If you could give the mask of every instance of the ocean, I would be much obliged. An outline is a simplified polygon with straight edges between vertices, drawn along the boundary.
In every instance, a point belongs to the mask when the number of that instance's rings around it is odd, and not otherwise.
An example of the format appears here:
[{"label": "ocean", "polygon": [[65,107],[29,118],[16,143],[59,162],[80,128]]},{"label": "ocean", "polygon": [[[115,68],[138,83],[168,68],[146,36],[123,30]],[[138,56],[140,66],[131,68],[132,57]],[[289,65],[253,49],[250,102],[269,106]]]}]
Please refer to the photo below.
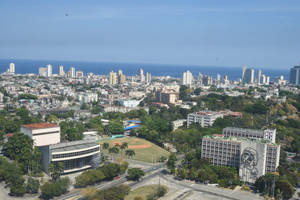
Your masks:
[{"label": "ocean", "polygon": [[[53,66],[53,73],[58,73],[59,64],[64,66],[64,72],[68,71],[70,67],[75,67],[76,70],[80,70],[86,73],[91,72],[95,74],[102,75],[107,75],[111,70],[116,71],[121,69],[125,75],[137,75],[140,67],[144,70],[144,73],[149,72],[154,76],[168,76],[180,78],[183,71],[190,70],[194,76],[197,76],[199,72],[203,74],[213,76],[214,79],[218,73],[222,76],[227,75],[229,80],[236,80],[241,78],[242,71],[242,67],[200,66],[167,65],[157,64],[124,63],[102,62],[91,62],[69,61],[40,60],[16,60],[0,59],[0,73],[5,72],[8,68],[10,62],[15,63],[15,70],[17,74],[33,73],[38,74],[38,68],[50,64]],[[273,80],[281,75],[283,75],[285,79],[289,80],[289,69],[262,69],[262,73],[267,75],[271,77],[271,80]],[[258,72],[256,70],[255,74]]]}]

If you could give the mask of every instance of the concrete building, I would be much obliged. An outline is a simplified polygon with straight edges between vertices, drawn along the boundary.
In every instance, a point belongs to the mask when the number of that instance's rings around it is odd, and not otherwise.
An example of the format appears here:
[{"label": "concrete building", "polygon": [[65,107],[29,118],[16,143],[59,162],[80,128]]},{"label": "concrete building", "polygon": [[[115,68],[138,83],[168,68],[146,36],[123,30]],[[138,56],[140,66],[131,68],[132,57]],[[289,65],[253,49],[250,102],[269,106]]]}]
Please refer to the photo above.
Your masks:
[{"label": "concrete building", "polygon": [[172,121],[172,123],[173,131],[179,128],[180,127],[184,126],[184,124],[188,121],[185,119],[177,119],[179,120]]},{"label": "concrete building", "polygon": [[59,68],[59,76],[64,76],[65,74],[64,70],[63,65],[60,65]]},{"label": "concrete building", "polygon": [[14,63],[10,63],[9,66],[8,70],[7,71],[8,74],[14,75],[15,73],[15,64]]},{"label": "concrete building", "polygon": [[116,72],[111,71],[109,74],[109,84],[112,86],[117,84],[117,77]]},{"label": "concrete building", "polygon": [[290,73],[290,84],[296,85],[300,85],[300,66],[293,66],[295,67],[291,68]]},{"label": "concrete building", "polygon": [[48,75],[48,71],[46,67],[39,67],[39,76],[47,77],[48,76],[47,73]]},{"label": "concrete building", "polygon": [[146,82],[147,84],[151,83],[152,77],[150,73],[148,71],[146,74]]},{"label": "concrete building", "polygon": [[193,81],[193,77],[192,73],[188,70],[189,71],[183,72],[182,77],[182,85],[184,85],[191,86]]},{"label": "concrete building", "polygon": [[212,162],[213,165],[228,166],[235,167],[239,168],[239,174],[241,181],[252,183],[258,178],[266,173],[275,171],[279,165],[280,149],[280,145],[273,143],[269,140],[261,139],[253,139],[233,137],[226,137],[222,135],[215,135],[213,136],[205,136],[202,140],[202,146],[201,157],[208,159]]},{"label": "concrete building", "polygon": [[38,147],[50,145],[59,143],[60,141],[60,128],[59,126],[55,124],[45,123],[36,123],[34,124],[30,124],[22,125],[20,131],[22,133],[29,136],[29,137],[33,139],[34,145]]},{"label": "concrete building", "polygon": [[276,135],[276,129],[257,130],[252,129],[248,129],[232,127],[227,127],[223,129],[223,135],[226,137],[240,137],[254,139],[265,139],[269,140],[273,143],[275,143]]},{"label": "concrete building", "polygon": [[196,123],[200,124],[201,127],[208,127],[213,125],[214,121],[218,118],[223,118],[224,115],[222,113],[213,111],[201,111],[197,112],[188,114],[187,121],[187,126],[191,125],[192,123]]},{"label": "concrete building", "polygon": [[155,96],[156,96],[156,100],[159,102],[161,102],[167,104],[174,104],[178,101],[179,97],[179,94],[173,91],[156,91]]},{"label": "concrete building", "polygon": [[76,76],[76,71],[74,67],[72,67],[71,66],[70,71],[71,78],[75,78]]},{"label": "concrete building", "polygon": [[261,81],[262,77],[262,70],[258,70],[257,79],[257,84],[260,85],[262,80]]},{"label": "concrete building", "polygon": [[118,83],[120,84],[124,84],[126,80],[126,76],[123,74],[122,70],[118,70]]},{"label": "concrete building", "polygon": [[132,108],[137,107],[139,106],[140,102],[139,100],[119,100],[120,104],[123,106]]},{"label": "concrete building", "polygon": [[48,64],[46,67],[47,69],[47,77],[52,77],[52,65]]},{"label": "concrete building", "polygon": [[139,74],[140,82],[145,82],[145,78],[144,73],[142,68],[139,69]]},{"label": "concrete building", "polygon": [[64,174],[69,173],[75,172],[91,168],[97,168],[100,163],[100,147],[99,143],[89,140],[80,140],[82,141],[77,141],[62,143],[41,147],[40,149],[43,155],[43,159],[42,164],[44,170],[48,173],[49,165],[56,162],[63,162],[64,166]]},{"label": "concrete building", "polygon": [[245,69],[244,67],[243,72],[243,77],[242,82],[245,83],[251,84],[254,83],[254,69],[247,68]]},{"label": "concrete building", "polygon": [[83,71],[76,71],[76,78],[83,78],[84,76],[84,75]]}]

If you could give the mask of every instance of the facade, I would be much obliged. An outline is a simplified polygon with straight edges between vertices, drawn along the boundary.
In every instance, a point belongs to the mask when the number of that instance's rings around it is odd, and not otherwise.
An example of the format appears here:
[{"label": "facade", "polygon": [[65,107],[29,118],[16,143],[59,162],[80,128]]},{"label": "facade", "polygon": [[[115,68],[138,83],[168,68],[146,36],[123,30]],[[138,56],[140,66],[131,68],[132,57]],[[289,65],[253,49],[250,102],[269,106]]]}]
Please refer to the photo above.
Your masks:
[{"label": "facade", "polygon": [[184,126],[184,124],[185,124],[187,120],[185,119],[179,119],[172,122],[173,131],[177,129],[182,126]]},{"label": "facade", "polygon": [[146,82],[147,84],[151,83],[152,77],[150,73],[148,71],[146,74]]},{"label": "facade", "polygon": [[139,106],[140,102],[139,100],[121,100],[119,101],[122,106],[128,107],[132,108],[137,107]]},{"label": "facade", "polygon": [[186,85],[191,86],[193,81],[193,77],[192,73],[188,70],[189,71],[183,72],[182,77],[182,85]]},{"label": "facade", "polygon": [[100,163],[100,147],[99,143],[94,142],[90,140],[80,140],[82,141],[77,141],[62,143],[41,147],[40,149],[43,155],[43,161],[42,165],[44,170],[48,173],[49,166],[51,163],[60,162],[64,162],[64,174],[74,172],[91,168],[97,168]]},{"label": "facade", "polygon": [[7,71],[8,74],[14,75],[15,73],[15,64],[14,63],[10,63],[9,66],[8,70]]},{"label": "facade", "polygon": [[83,71],[76,71],[76,78],[83,78],[84,76],[84,75]]},{"label": "facade", "polygon": [[273,143],[268,140],[260,139],[252,139],[233,137],[226,137],[222,135],[217,135],[213,136],[205,136],[202,140],[202,148],[201,157],[208,159],[212,162],[213,165],[230,166],[239,168],[239,176],[242,181],[250,183],[254,183],[256,179],[268,172],[272,172],[275,171],[279,164],[280,150],[280,145]]},{"label": "facade", "polygon": [[70,72],[71,78],[75,78],[76,76],[76,71],[74,67],[71,67]]},{"label": "facade", "polygon": [[126,76],[123,74],[122,70],[118,70],[118,83],[120,84],[124,84],[126,80]]},{"label": "facade", "polygon": [[213,125],[214,121],[218,118],[223,118],[224,115],[222,113],[213,111],[201,111],[197,112],[188,114],[187,121],[187,126],[191,125],[192,123],[196,123],[200,124],[201,127],[208,127]]},{"label": "facade", "polygon": [[60,128],[59,126],[55,124],[45,123],[37,123],[33,124],[29,124],[23,125],[22,124],[20,132],[28,136],[33,139],[34,143],[34,146],[40,147],[59,143],[60,141]]},{"label": "facade", "polygon": [[300,85],[300,66],[293,66],[295,67],[291,68],[290,73],[290,84],[296,85]]},{"label": "facade", "polygon": [[156,91],[155,96],[156,96],[156,100],[159,102],[161,102],[167,104],[174,104],[178,101],[179,97],[179,94],[173,91]]},{"label": "facade", "polygon": [[262,70],[258,70],[257,79],[257,84],[260,85],[262,81],[261,82],[262,76]]},{"label": "facade", "polygon": [[223,129],[223,135],[226,137],[240,137],[254,139],[265,139],[269,140],[273,143],[275,143],[276,135],[276,129],[272,129],[260,130],[247,129],[232,127],[227,127]]},{"label": "facade", "polygon": [[46,67],[39,67],[39,76],[47,77],[48,76],[47,73],[48,75],[48,71]]}]

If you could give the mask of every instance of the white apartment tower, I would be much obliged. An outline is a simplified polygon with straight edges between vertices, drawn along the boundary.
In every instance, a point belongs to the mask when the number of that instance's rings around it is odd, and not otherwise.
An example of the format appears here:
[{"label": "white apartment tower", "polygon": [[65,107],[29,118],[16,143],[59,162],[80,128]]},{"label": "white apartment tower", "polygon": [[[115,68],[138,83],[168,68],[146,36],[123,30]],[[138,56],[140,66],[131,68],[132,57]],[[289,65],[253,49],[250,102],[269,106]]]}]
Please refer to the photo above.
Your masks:
[{"label": "white apartment tower", "polygon": [[191,86],[193,81],[193,77],[192,73],[188,70],[185,72],[183,72],[182,77],[182,85],[186,85]]},{"label": "white apartment tower", "polygon": [[145,82],[145,77],[143,71],[143,70],[141,67],[139,70],[140,81],[143,82]]},{"label": "white apartment tower", "polygon": [[260,85],[261,84],[262,74],[262,70],[258,70],[257,80],[257,84]]},{"label": "white apartment tower", "polygon": [[242,82],[245,83],[251,84],[254,83],[254,69],[247,68],[243,68],[243,77]]},{"label": "white apartment tower", "polygon": [[148,71],[146,74],[146,83],[149,84],[150,83],[152,78],[150,73]]},{"label": "white apartment tower", "polygon": [[63,65],[60,65],[59,68],[59,76],[64,76],[65,74],[64,70]]},{"label": "white apartment tower", "polygon": [[8,70],[7,71],[8,73],[13,75],[14,73],[15,75],[15,64],[14,63],[10,63],[9,66]]},{"label": "white apartment tower", "polygon": [[71,67],[70,72],[71,70],[71,78],[75,78],[76,76],[76,71],[74,67]]},{"label": "white apartment tower", "polygon": [[109,74],[109,84],[112,86],[117,84],[117,76],[116,72],[111,71]]},{"label": "white apartment tower", "polygon": [[45,67],[47,67],[47,77],[51,77],[52,75],[52,65],[49,64]]}]

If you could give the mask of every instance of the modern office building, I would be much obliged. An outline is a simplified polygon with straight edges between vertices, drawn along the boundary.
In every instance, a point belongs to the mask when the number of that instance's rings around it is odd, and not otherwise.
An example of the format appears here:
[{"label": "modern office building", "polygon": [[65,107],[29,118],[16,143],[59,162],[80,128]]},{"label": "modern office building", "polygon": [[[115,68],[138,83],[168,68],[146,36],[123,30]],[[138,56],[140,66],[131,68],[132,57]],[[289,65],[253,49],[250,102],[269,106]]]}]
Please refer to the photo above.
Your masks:
[{"label": "modern office building", "polygon": [[232,137],[227,137],[220,135],[215,135],[213,136],[205,136],[202,140],[202,148],[201,157],[209,159],[213,165],[230,166],[239,168],[239,176],[242,181],[250,183],[254,183],[256,179],[268,172],[276,171],[276,169],[279,165],[280,149],[280,145],[272,143],[268,140],[260,139],[252,139]]},{"label": "modern office building", "polygon": [[224,115],[222,113],[213,111],[201,111],[197,112],[188,114],[187,121],[187,126],[189,127],[192,123],[196,123],[200,124],[201,127],[208,127],[213,125],[214,121],[218,118],[223,118]]},{"label": "modern office building", "polygon": [[22,133],[29,136],[29,137],[33,139],[34,145],[38,147],[50,145],[59,143],[60,141],[60,128],[58,125],[49,123],[36,123],[34,124],[30,124],[22,125],[20,131]]},{"label": "modern office building", "polygon": [[47,172],[51,163],[60,162],[64,163],[64,173],[70,173],[91,168],[97,168],[100,163],[100,144],[90,140],[80,140],[82,141],[77,141],[62,143],[51,145],[41,147],[40,149],[43,155],[43,159],[42,163],[43,169]]},{"label": "modern office building", "polygon": [[300,85],[300,66],[293,66],[295,67],[291,68],[290,73],[290,84],[296,85]]},{"label": "modern office building", "polygon": [[183,72],[182,77],[182,85],[184,85],[191,86],[193,81],[193,77],[192,73],[188,70],[189,71]]},{"label": "modern office building", "polygon": [[276,129],[257,130],[252,129],[248,129],[232,127],[227,127],[223,129],[223,135],[226,137],[240,137],[254,139],[265,139],[269,140],[273,143],[275,143],[276,135]]}]

